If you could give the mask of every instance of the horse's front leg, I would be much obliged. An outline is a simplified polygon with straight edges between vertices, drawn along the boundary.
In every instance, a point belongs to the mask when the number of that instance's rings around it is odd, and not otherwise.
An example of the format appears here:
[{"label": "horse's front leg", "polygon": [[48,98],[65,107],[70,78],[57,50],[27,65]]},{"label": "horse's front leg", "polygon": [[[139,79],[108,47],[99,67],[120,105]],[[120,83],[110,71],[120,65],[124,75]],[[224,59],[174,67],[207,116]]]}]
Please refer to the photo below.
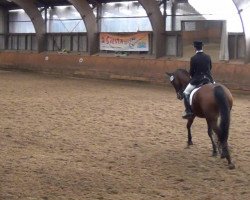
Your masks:
[{"label": "horse's front leg", "polygon": [[193,145],[192,139],[191,128],[193,122],[195,117],[190,118],[188,119],[186,127],[187,127],[188,133],[188,143],[187,141],[188,146],[191,145]]}]

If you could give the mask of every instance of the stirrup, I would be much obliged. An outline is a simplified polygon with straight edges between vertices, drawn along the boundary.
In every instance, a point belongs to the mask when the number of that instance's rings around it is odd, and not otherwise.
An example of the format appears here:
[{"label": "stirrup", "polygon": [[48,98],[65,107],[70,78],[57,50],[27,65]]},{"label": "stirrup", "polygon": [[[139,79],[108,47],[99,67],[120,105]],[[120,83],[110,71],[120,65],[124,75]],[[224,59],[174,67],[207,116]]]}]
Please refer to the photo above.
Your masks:
[{"label": "stirrup", "polygon": [[193,117],[193,113],[191,112],[185,112],[182,116],[183,119],[188,119],[192,117]]}]

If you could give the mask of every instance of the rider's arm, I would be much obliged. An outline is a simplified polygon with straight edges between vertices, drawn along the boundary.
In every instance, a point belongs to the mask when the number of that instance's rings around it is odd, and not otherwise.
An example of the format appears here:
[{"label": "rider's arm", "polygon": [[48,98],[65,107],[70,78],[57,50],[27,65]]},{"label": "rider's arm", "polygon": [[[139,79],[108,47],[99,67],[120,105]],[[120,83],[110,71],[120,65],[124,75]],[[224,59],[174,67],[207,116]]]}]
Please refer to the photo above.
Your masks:
[{"label": "rider's arm", "polygon": [[210,63],[210,70],[212,70],[212,64],[211,57],[209,57]]},{"label": "rider's arm", "polygon": [[191,57],[190,64],[190,69],[189,73],[192,78],[195,72],[194,62],[192,58]]}]

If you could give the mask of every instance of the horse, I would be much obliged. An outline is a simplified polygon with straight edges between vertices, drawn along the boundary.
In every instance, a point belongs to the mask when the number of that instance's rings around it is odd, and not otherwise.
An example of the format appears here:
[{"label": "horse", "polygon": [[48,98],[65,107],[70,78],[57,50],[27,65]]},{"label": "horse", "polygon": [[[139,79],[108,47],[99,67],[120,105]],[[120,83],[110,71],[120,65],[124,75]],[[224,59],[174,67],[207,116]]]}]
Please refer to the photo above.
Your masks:
[{"label": "horse", "polygon": [[[199,90],[193,95],[191,107],[194,115],[188,119],[186,126],[188,133],[188,146],[193,144],[192,140],[191,127],[195,118],[195,117],[204,118],[206,119],[208,136],[210,137],[212,144],[213,151],[212,156],[217,156],[218,153],[217,148],[221,154],[221,158],[226,158],[228,162],[228,168],[234,170],[235,166],[232,162],[229,150],[228,143],[229,132],[230,122],[230,114],[233,104],[233,98],[231,93],[228,88],[221,84],[217,83],[208,83],[201,86]],[[170,78],[170,81],[176,92],[178,100],[182,100],[183,96],[183,92],[190,80],[190,76],[188,72],[184,69],[178,69],[172,73],[166,72],[166,78]],[[217,142],[214,141],[213,132],[217,135]]]}]

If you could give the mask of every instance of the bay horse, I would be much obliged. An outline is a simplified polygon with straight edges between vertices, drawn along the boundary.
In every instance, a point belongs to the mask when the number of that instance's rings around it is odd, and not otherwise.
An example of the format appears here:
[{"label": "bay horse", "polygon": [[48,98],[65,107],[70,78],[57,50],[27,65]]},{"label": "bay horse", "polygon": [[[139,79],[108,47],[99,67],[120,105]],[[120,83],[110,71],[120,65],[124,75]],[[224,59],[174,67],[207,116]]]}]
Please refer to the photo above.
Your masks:
[{"label": "bay horse", "polygon": [[[193,95],[191,107],[194,115],[188,119],[186,127],[188,131],[188,146],[193,144],[192,139],[191,131],[191,127],[195,117],[205,118],[207,123],[207,131],[212,143],[213,152],[212,156],[217,156],[217,147],[221,155],[221,158],[226,158],[228,162],[229,169],[234,169],[235,165],[232,163],[230,154],[228,146],[228,142],[230,121],[230,113],[232,108],[233,102],[233,98],[231,93],[228,88],[221,84],[215,83],[209,83],[201,86],[199,90]],[[170,81],[176,92],[178,100],[182,100],[183,96],[183,92],[190,80],[190,76],[188,72],[184,69],[178,69],[172,73],[165,72],[168,78],[169,76]],[[217,142],[215,142],[213,136],[213,131],[217,137]]]}]

